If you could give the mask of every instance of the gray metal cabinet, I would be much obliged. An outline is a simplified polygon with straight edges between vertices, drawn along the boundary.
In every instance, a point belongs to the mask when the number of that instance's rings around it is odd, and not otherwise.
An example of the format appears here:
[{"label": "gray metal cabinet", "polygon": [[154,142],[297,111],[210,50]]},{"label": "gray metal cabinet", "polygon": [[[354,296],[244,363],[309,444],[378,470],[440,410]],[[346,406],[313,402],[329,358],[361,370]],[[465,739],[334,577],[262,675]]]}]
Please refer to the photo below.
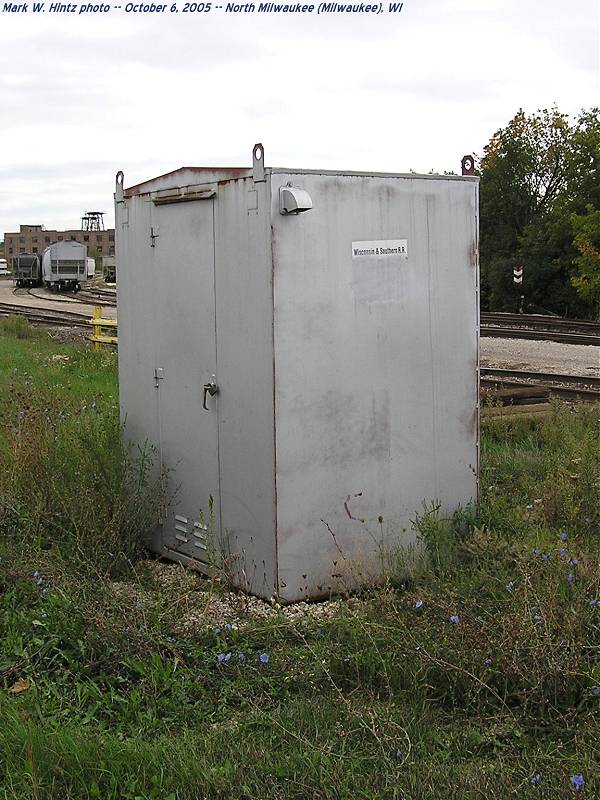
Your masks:
[{"label": "gray metal cabinet", "polygon": [[[201,202],[150,206],[154,236],[153,281],[160,303],[155,316],[160,333],[156,348],[158,415],[158,431],[161,461],[165,469],[172,470],[170,512],[165,520],[162,533],[164,544],[176,551],[205,560],[207,551],[206,529],[211,510],[207,508],[206,488],[218,499],[219,484],[217,418],[214,408],[215,400],[210,398],[211,413],[205,412],[203,385],[211,380],[216,373],[215,286],[214,229],[213,225],[214,209],[213,199]],[[200,504],[204,514],[199,518]]]},{"label": "gray metal cabinet", "polygon": [[478,183],[474,178],[265,169],[262,147],[255,147],[253,169],[184,168],[125,190],[120,172],[116,192],[117,259],[119,270],[119,353],[121,408],[128,437],[137,444],[151,443],[164,478],[166,505],[150,541],[155,551],[205,570],[215,557],[225,557],[226,569],[240,588],[267,598],[276,595],[287,601],[322,596],[381,578],[398,547],[413,543],[412,521],[425,502],[437,501],[447,512],[476,498],[478,467]]}]

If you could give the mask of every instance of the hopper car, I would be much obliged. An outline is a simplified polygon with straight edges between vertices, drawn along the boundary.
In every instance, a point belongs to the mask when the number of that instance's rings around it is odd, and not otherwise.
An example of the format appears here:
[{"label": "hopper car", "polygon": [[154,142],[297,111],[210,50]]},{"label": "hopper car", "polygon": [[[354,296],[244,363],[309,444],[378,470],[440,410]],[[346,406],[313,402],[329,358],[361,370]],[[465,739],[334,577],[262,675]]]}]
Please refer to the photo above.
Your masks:
[{"label": "hopper car", "polygon": [[39,255],[22,253],[12,258],[12,276],[15,283],[16,287],[30,287],[42,285],[42,276],[41,261]]},{"label": "hopper car", "polygon": [[52,244],[45,249],[42,256],[42,279],[45,286],[52,291],[71,290],[77,292],[88,278],[87,250],[86,246],[76,241],[60,241]]}]

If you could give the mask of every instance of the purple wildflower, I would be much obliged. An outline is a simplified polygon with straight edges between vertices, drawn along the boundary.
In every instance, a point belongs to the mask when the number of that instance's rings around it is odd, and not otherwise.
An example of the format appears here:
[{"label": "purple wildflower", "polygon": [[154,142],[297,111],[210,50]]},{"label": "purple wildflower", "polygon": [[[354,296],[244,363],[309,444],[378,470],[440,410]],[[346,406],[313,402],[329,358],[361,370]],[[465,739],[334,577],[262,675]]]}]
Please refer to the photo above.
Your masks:
[{"label": "purple wildflower", "polygon": [[598,600],[596,599],[592,599],[589,604],[591,608],[596,608],[598,603]]},{"label": "purple wildflower", "polygon": [[571,784],[572,784],[576,791],[578,791],[582,789],[585,783],[585,781],[582,774],[577,774],[570,777]]},{"label": "purple wildflower", "polygon": [[534,556],[538,557],[541,553],[541,552],[538,548],[534,548],[532,552]]},{"label": "purple wildflower", "polygon": [[538,624],[542,621],[542,616],[539,614],[535,614],[533,618],[535,623]]},{"label": "purple wildflower", "polygon": [[488,657],[484,660],[484,664],[489,667],[490,666],[493,664],[492,659]]},{"label": "purple wildflower", "polygon": [[39,577],[40,573],[36,570],[32,573],[32,577],[37,578]]},{"label": "purple wildflower", "polygon": [[219,635],[221,633],[221,629],[217,627],[213,629],[213,634],[215,635]]},{"label": "purple wildflower", "polygon": [[450,618],[451,623],[455,625],[459,624],[460,620],[460,618],[457,614],[453,615]]},{"label": "purple wildflower", "polygon": [[543,555],[542,553],[541,560],[545,562],[546,562],[550,560],[550,554],[546,553],[544,553]]},{"label": "purple wildflower", "polygon": [[568,539],[568,534],[566,531],[562,531],[560,534],[560,539],[562,542],[566,542]]},{"label": "purple wildflower", "polygon": [[42,578],[40,577],[36,580],[36,584],[39,586],[42,586],[44,582]]},{"label": "purple wildflower", "polygon": [[243,652],[239,652],[238,655],[239,662],[241,663],[245,662],[246,658],[245,654]]},{"label": "purple wildflower", "polygon": [[416,601],[414,607],[417,611],[418,610],[423,607],[423,601],[419,599],[419,600]]},{"label": "purple wildflower", "polygon": [[514,587],[514,583],[513,581],[509,581],[506,585],[506,587],[505,587],[508,591],[512,591],[512,590]]},{"label": "purple wildflower", "polygon": [[564,548],[560,548],[559,550],[559,554],[561,557],[565,557],[566,553],[566,549]]},{"label": "purple wildflower", "polygon": [[224,663],[226,663],[230,660],[231,656],[231,652],[227,652],[229,653],[219,653],[217,657],[217,660],[219,664]]},{"label": "purple wildflower", "polygon": [[315,635],[318,636],[322,635],[322,630],[319,626],[315,631]]},{"label": "purple wildflower", "polygon": [[225,623],[223,627],[224,627],[225,630],[230,631],[232,630],[232,625],[229,623]]},{"label": "purple wildflower", "polygon": [[573,566],[577,566],[578,564],[579,563],[577,558],[572,558],[569,563]]},{"label": "purple wildflower", "polygon": [[260,654],[259,659],[261,664],[267,664],[269,661],[269,656],[267,653],[264,653]]},{"label": "purple wildflower", "polygon": [[530,780],[531,785],[536,786],[540,785],[542,779],[540,774],[538,773],[534,775],[533,775]]},{"label": "purple wildflower", "polygon": [[575,577],[573,574],[568,574],[567,579],[568,582],[571,583],[574,581]]},{"label": "purple wildflower", "polygon": [[534,504],[527,504],[526,509],[528,510],[532,510],[534,508]]}]

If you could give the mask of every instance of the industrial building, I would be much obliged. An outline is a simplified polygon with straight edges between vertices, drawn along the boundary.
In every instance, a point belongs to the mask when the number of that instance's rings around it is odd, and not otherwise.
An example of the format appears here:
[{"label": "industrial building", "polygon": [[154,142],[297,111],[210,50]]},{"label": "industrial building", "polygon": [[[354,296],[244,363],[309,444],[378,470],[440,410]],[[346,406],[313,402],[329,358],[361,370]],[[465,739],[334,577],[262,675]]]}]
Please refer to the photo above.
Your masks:
[{"label": "industrial building", "polygon": [[61,241],[76,241],[87,246],[89,255],[100,257],[115,255],[115,229],[102,229],[98,230],[86,229],[73,229],[60,231],[46,228],[42,225],[20,225],[19,232],[5,232],[5,257],[10,264],[12,257],[21,253],[34,254],[41,254],[46,247],[53,243]]}]

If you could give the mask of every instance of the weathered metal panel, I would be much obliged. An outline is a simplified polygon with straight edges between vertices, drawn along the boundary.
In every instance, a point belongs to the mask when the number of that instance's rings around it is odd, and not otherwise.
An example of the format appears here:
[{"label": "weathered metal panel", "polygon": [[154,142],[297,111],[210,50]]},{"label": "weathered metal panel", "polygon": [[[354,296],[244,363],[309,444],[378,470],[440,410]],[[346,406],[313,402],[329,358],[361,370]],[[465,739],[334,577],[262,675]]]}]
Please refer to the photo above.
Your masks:
[{"label": "weathered metal panel", "polygon": [[208,564],[212,560],[209,528],[216,538],[220,533],[219,470],[217,427],[218,399],[204,391],[204,386],[217,379],[214,258],[214,203],[210,199],[182,204],[151,206],[147,250],[154,250],[154,290],[159,299],[154,318],[157,346],[155,390],[158,394],[160,455],[168,504],[163,521],[162,540],[163,546]]},{"label": "weathered metal panel", "polygon": [[196,167],[181,167],[181,168],[128,188],[125,192],[127,196],[139,195],[151,192],[160,191],[170,188],[182,187],[202,182],[211,182],[228,181],[245,177],[251,174],[251,170],[244,168]]},{"label": "weathered metal panel", "polygon": [[207,399],[208,410],[204,410],[204,386],[216,372],[214,276],[214,212],[212,200],[156,207],[148,196],[133,196],[116,205],[117,255],[119,266],[119,374],[121,409],[127,437],[139,445],[153,448],[156,478],[161,472],[165,503],[159,526],[150,534],[154,549],[176,558],[178,552],[206,564],[211,559],[207,531],[210,525],[217,536],[219,529],[217,406],[215,398]]},{"label": "weathered metal panel", "polygon": [[[206,562],[224,552],[231,577],[244,589],[269,597],[276,591],[273,378],[273,322],[269,184],[254,185],[252,179],[227,181],[210,200],[160,205],[162,182],[147,181],[147,195],[126,193],[122,204],[117,203],[117,257],[119,264],[119,309],[121,317],[119,349],[121,406],[128,436],[135,442],[151,441],[156,448],[158,461],[168,470],[165,482],[168,497],[176,490],[165,511],[165,524],[153,531],[152,548],[175,559],[180,555]],[[202,409],[202,385],[214,375],[219,394],[206,400],[210,411]],[[193,527],[196,522],[209,525],[206,534],[209,550],[203,552]],[[209,495],[213,498],[212,513],[206,513]]]},{"label": "weathered metal panel", "polygon": [[[151,205],[146,199],[137,197],[121,202],[117,198],[115,214],[116,257],[120,267],[117,301],[119,320],[118,338],[119,390],[120,408],[126,443],[131,444],[134,457],[145,451],[151,462],[150,478],[158,481],[160,473],[159,410],[154,371],[158,362],[156,318],[161,301],[155,285],[155,249],[150,247]],[[153,548],[159,552],[163,549],[160,528],[148,532]]]},{"label": "weathered metal panel", "polygon": [[[393,547],[413,541],[412,521],[425,501],[438,501],[448,511],[476,497],[478,462],[477,388],[478,336],[477,183],[471,179],[268,170],[255,182],[252,171],[182,169],[129,189],[117,207],[117,257],[119,264],[119,351],[122,413],[133,441],[155,441],[183,498],[210,493],[215,497],[213,546],[232,555],[226,566],[240,587],[268,598],[275,592],[287,600],[323,595],[379,576]],[[308,191],[314,208],[298,215],[279,214],[279,188],[289,182]],[[187,544],[158,528],[154,548],[195,565]],[[201,385],[213,373],[220,392],[209,400],[210,413],[200,407]],[[192,199],[189,186],[215,186],[197,194],[210,199]],[[195,511],[172,507],[188,526]],[[214,239],[210,237],[207,209],[211,209]],[[206,281],[214,257],[214,285]],[[210,365],[206,347],[216,354]],[[211,435],[203,441],[195,428]]]},{"label": "weathered metal panel", "polygon": [[[439,501],[448,511],[477,497],[478,436],[477,185],[474,181],[404,177],[356,176],[306,173],[272,175],[275,334],[277,493],[277,524],[280,594],[288,600],[348,588],[379,574],[392,549],[413,542],[412,522],[425,501]],[[278,215],[278,189],[289,181],[310,193],[314,209],[297,216]],[[378,241],[386,254],[377,255]]]},{"label": "weathered metal panel", "polygon": [[270,199],[268,182],[255,183],[250,178],[231,182],[219,187],[215,205],[217,336],[219,436],[219,451],[221,482],[221,533],[224,552],[229,555],[227,570],[241,588],[269,598],[276,590],[274,443],[272,270],[270,246]]}]

